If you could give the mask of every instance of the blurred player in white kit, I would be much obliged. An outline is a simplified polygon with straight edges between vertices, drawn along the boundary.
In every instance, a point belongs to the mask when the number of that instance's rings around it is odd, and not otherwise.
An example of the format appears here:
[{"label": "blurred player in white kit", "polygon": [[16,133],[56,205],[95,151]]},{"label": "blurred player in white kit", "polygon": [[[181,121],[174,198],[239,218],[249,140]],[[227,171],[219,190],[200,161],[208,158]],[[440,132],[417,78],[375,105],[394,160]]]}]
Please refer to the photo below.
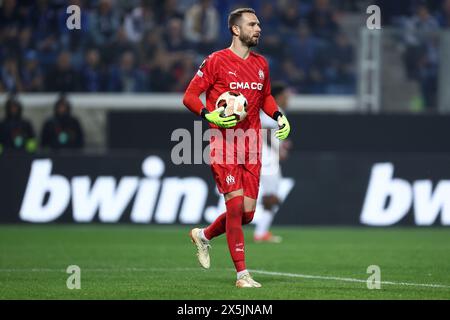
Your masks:
[{"label": "blurred player in white kit", "polygon": [[[291,142],[288,140],[281,141],[274,138],[273,134],[268,133],[266,138],[263,139],[262,153],[261,183],[261,191],[260,196],[263,210],[259,214],[259,218],[255,219],[254,242],[263,242],[280,243],[283,239],[279,236],[273,235],[270,230],[274,217],[278,210],[281,203],[281,198],[279,193],[282,175],[280,163],[287,158],[289,150],[291,147]],[[284,113],[287,108],[290,94],[288,88],[283,82],[273,82],[271,92],[278,106]],[[279,129],[275,121],[261,111],[261,124],[263,129]]]}]

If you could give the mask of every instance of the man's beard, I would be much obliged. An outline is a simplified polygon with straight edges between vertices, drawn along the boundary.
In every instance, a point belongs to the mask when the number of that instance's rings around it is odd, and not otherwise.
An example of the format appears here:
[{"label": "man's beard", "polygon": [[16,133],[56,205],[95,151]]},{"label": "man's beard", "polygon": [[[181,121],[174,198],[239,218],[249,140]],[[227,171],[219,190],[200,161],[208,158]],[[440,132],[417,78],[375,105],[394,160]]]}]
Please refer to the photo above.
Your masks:
[{"label": "man's beard", "polygon": [[258,43],[259,38],[253,38],[252,36],[248,35],[241,34],[239,37],[239,40],[245,45],[250,48],[251,47],[255,47]]}]

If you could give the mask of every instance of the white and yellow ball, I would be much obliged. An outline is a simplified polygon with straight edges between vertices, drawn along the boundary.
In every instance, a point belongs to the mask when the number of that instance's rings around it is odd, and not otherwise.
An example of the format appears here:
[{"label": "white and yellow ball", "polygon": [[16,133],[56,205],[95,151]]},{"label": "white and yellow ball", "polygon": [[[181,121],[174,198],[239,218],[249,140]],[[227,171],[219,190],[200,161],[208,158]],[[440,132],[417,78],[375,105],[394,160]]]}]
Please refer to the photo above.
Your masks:
[{"label": "white and yellow ball", "polygon": [[221,116],[226,117],[233,115],[235,115],[238,121],[239,122],[245,119],[247,115],[247,107],[248,103],[247,100],[243,94],[235,91],[228,91],[221,94],[218,98],[216,102],[216,109],[221,107],[225,108]]}]

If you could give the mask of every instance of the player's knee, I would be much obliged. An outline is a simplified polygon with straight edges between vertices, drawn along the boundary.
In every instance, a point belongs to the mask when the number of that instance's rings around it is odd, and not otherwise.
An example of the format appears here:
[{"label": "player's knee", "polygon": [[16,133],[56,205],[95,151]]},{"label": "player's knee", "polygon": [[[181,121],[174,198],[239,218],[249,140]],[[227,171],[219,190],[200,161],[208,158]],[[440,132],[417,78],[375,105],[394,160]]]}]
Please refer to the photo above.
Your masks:
[{"label": "player's knee", "polygon": [[239,189],[239,190],[232,191],[228,193],[224,194],[225,200],[226,202],[233,199],[234,198],[239,197],[243,197],[244,193],[243,194],[243,189]]}]

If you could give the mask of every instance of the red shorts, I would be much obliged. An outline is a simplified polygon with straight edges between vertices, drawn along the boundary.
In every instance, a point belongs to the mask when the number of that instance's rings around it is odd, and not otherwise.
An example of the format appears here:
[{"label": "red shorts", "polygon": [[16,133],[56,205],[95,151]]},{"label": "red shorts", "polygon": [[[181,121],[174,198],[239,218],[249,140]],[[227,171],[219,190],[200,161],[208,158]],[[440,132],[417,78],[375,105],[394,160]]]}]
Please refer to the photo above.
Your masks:
[{"label": "red shorts", "polygon": [[241,189],[244,191],[244,196],[257,200],[259,189],[261,166],[261,162],[259,161],[254,164],[244,163],[246,164],[216,164],[218,163],[211,164],[211,167],[216,184],[220,193],[224,194]]}]

